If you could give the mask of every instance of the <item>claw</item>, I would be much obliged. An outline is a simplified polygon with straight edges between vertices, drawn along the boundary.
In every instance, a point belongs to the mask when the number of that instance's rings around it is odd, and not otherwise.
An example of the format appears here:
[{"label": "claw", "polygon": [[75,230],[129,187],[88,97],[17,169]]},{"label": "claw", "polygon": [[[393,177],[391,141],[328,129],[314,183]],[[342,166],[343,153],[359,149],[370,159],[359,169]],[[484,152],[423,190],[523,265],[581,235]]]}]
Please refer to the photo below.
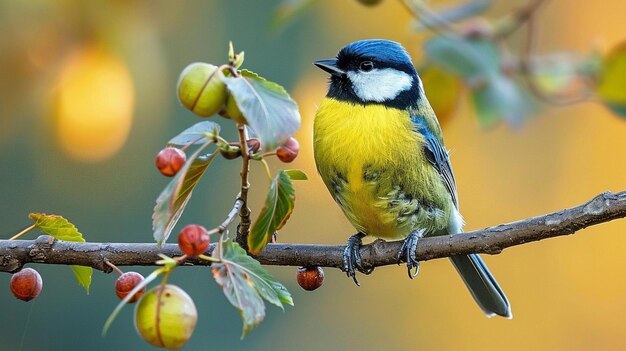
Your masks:
[{"label": "claw", "polygon": [[412,231],[403,242],[397,256],[397,261],[398,265],[403,261],[403,257],[407,265],[408,274],[410,279],[412,279],[418,275],[419,269],[419,263],[416,258],[416,254],[415,254],[418,241],[424,234],[425,230]]},{"label": "claw", "polygon": [[363,267],[362,259],[360,253],[360,249],[362,245],[362,239],[366,235],[362,233],[357,233],[349,238],[347,242],[343,257],[343,271],[346,272],[347,276],[352,278],[354,282],[357,286],[361,286],[356,277],[356,270],[367,275],[373,271],[373,268],[367,268],[367,269]]}]

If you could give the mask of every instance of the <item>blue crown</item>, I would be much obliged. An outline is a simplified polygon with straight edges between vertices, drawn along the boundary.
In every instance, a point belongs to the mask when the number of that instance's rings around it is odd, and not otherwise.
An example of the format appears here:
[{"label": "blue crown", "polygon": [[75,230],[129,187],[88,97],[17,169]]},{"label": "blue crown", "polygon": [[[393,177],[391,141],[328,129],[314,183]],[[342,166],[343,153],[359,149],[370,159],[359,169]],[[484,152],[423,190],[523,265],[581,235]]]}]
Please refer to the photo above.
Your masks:
[{"label": "blue crown", "polygon": [[380,39],[370,39],[353,42],[341,49],[336,58],[340,61],[347,58],[353,59],[357,58],[368,59],[384,62],[397,65],[402,64],[411,63],[411,59],[402,45],[396,42]]}]

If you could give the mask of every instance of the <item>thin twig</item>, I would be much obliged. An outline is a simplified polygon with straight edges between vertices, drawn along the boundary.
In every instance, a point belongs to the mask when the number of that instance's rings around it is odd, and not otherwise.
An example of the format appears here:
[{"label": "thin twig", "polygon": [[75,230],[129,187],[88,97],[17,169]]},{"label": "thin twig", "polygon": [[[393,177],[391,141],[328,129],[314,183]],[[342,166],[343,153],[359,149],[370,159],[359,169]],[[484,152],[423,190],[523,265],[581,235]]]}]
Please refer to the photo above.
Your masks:
[{"label": "thin twig", "polygon": [[494,35],[498,39],[504,39],[510,36],[517,31],[520,27],[526,23],[531,21],[535,16],[536,12],[547,0],[530,0],[526,5],[518,9],[511,14],[510,17],[504,20],[507,21],[507,25],[503,27],[503,29]]},{"label": "thin twig", "polygon": [[249,187],[249,182],[248,178],[250,167],[250,157],[247,142],[248,139],[245,124],[241,123],[237,123],[242,162],[241,179],[241,189],[239,197],[243,202],[243,204],[239,212],[241,220],[237,232],[235,241],[247,251],[247,239],[251,222],[250,216],[251,212],[247,204],[247,198]]},{"label": "thin twig", "polygon": [[[626,217],[626,191],[615,193],[604,193],[579,206],[545,215],[475,231],[453,235],[422,238],[417,247],[416,254],[419,261],[472,253],[499,254],[505,248],[554,237],[571,234],[587,227],[620,218]],[[106,259],[118,266],[154,266],[156,261],[160,260],[159,253],[172,257],[182,255],[176,244],[164,244],[160,250],[156,244],[116,243],[111,244],[107,243],[53,241],[47,236],[42,236],[34,240],[0,240],[0,271],[15,272],[22,268],[25,264],[34,263],[89,266],[109,273],[112,269],[105,263]],[[342,267],[344,246],[293,244],[281,244],[268,245],[256,258],[264,265]],[[396,264],[397,253],[401,246],[401,242],[385,242],[381,240],[362,247],[361,252],[364,268],[372,268],[380,266]],[[210,265],[211,262],[196,258],[189,258],[184,265]],[[217,245],[213,243],[206,254],[210,255]]]},{"label": "thin twig", "polygon": [[239,196],[235,202],[232,209],[228,214],[223,222],[217,227],[211,230],[209,230],[209,234],[220,234],[224,233],[227,227],[233,223],[236,217],[240,212],[243,206],[244,202]]}]

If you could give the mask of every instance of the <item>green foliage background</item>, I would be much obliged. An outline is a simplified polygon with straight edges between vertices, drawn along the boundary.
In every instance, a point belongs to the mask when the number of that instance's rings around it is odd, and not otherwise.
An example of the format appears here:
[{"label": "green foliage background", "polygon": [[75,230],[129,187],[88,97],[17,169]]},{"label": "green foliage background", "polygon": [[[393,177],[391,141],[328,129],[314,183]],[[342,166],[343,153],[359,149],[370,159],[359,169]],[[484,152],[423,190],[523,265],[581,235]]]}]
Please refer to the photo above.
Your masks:
[{"label": "green foliage background", "polygon": [[[30,224],[28,212],[59,213],[75,223],[88,241],[151,242],[151,214],[155,199],[167,181],[154,168],[153,157],[169,138],[198,120],[176,102],[175,87],[179,71],[193,60],[222,64],[229,39],[246,52],[246,67],[286,87],[301,107],[303,127],[297,135],[303,150],[293,166],[307,171],[310,181],[295,183],[297,202],[294,214],[278,238],[282,241],[342,244],[353,231],[316,176],[311,151],[312,114],[325,93],[325,76],[310,65],[314,60],[333,56],[339,47],[358,39],[378,36],[403,42],[417,61],[422,57],[421,42],[427,36],[410,31],[411,18],[396,1],[387,0],[379,7],[365,8],[352,1],[319,0],[281,30],[272,29],[272,18],[279,1],[162,1],[94,2],[41,0],[0,4],[0,231],[5,239]],[[179,268],[169,279],[192,295],[200,312],[196,333],[184,349],[269,350],[410,349],[555,350],[620,349],[624,341],[626,286],[623,260],[625,221],[596,227],[576,236],[513,248],[486,260],[512,301],[514,320],[484,319],[446,259],[424,263],[418,280],[408,281],[404,268],[380,268],[358,288],[338,270],[326,270],[326,284],[313,294],[302,291],[295,282],[295,267],[273,267],[269,269],[292,293],[296,307],[269,308],[265,322],[241,341],[241,320],[213,281],[210,269]],[[456,114],[442,121],[459,185],[459,197],[469,230],[568,207],[588,199],[600,191],[625,189],[626,165],[622,150],[626,147],[626,124],[599,105],[589,104],[546,110],[515,130],[502,124],[488,130],[481,127],[467,102],[462,102]],[[7,273],[0,277],[0,344],[0,350],[151,350],[136,334],[132,323],[132,308],[124,309],[104,339],[100,334],[102,325],[118,301],[113,291],[115,276],[95,273],[89,297],[75,282],[71,271],[62,267],[36,265],[44,280],[42,296],[26,305],[10,296]],[[130,73],[135,92],[130,133],[120,150],[105,159],[87,162],[76,159],[59,146],[56,114],[59,73],[69,53],[83,45],[96,45],[120,57]],[[594,40],[605,50],[624,39],[622,14],[626,11],[626,4],[620,0],[601,3],[552,1],[539,18],[539,50],[568,48],[584,52]],[[208,227],[222,220],[238,190],[238,162],[216,160],[197,190],[179,225],[196,222]],[[259,165],[253,166],[253,209],[256,215],[262,206],[267,182]],[[501,14],[523,1],[499,2],[489,14]],[[235,139],[235,130],[219,118],[223,136]],[[137,268],[145,275],[152,269]]]}]

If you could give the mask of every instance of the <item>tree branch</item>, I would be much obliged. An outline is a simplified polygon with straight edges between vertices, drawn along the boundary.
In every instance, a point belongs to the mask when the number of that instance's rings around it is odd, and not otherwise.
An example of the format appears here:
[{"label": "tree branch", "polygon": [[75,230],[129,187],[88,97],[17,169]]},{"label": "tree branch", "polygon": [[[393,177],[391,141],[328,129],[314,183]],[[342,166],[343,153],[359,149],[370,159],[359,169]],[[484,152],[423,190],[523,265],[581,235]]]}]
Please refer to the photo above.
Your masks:
[{"label": "tree branch", "polygon": [[[586,203],[576,207],[544,215],[484,229],[455,235],[423,238],[418,245],[416,253],[420,261],[471,253],[499,254],[505,248],[553,237],[571,234],[587,227],[620,218],[626,217],[626,191],[615,193],[603,193]],[[170,256],[181,256],[180,252],[176,244],[164,244],[160,250],[155,243],[83,243],[59,241],[47,236],[41,236],[35,240],[0,240],[0,271],[15,272],[28,263],[36,263],[89,266],[108,273],[112,270],[107,261],[119,266],[153,266],[159,258],[156,254],[161,253]],[[262,264],[288,266],[317,266],[341,268],[344,246],[313,245],[301,244],[281,244],[268,244],[264,251],[256,257]],[[363,247],[361,252],[365,268],[372,268],[396,263],[396,255],[400,247],[401,242],[386,242],[379,240]],[[187,265],[207,265],[211,262],[189,259]],[[211,245],[209,253],[216,247]]]}]

